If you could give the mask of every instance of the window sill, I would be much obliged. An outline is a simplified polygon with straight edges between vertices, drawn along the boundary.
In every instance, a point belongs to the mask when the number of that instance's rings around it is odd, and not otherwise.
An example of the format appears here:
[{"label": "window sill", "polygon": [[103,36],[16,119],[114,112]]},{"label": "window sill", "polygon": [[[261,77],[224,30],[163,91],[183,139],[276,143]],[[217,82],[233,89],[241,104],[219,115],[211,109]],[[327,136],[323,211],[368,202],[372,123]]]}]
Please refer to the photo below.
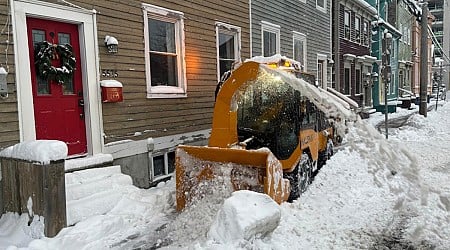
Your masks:
[{"label": "window sill", "polygon": [[185,93],[181,94],[167,93],[147,93],[147,98],[150,99],[160,99],[167,98],[165,99],[178,98],[187,98],[187,94]]}]

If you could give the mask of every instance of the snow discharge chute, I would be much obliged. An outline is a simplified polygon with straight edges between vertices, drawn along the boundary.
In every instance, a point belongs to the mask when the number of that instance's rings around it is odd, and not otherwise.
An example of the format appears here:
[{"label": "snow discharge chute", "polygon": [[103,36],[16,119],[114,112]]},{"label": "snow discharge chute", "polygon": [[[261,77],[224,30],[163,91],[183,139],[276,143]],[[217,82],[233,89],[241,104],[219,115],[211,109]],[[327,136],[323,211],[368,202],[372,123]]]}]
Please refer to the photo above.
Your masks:
[{"label": "snow discharge chute", "polygon": [[176,150],[176,187],[177,209],[181,210],[192,202],[205,196],[213,190],[215,186],[226,186],[232,191],[245,189],[265,193],[279,203],[298,198],[311,181],[311,176],[333,153],[334,128],[332,124],[325,115],[324,110],[329,109],[327,102],[323,100],[325,95],[315,86],[295,77],[301,75],[295,61],[283,59],[275,62],[261,62],[249,61],[240,65],[223,84],[217,96],[214,110],[211,135],[208,146],[204,147],[181,145]]}]

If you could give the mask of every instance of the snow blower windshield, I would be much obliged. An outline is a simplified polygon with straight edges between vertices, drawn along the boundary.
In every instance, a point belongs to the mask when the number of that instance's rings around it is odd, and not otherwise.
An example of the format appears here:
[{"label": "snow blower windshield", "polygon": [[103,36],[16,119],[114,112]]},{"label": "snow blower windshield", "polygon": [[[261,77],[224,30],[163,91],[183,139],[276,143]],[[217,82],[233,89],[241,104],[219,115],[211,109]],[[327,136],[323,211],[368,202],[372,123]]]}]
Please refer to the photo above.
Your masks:
[{"label": "snow blower windshield", "polygon": [[257,149],[263,147],[269,148],[276,157],[281,160],[289,158],[298,145],[299,142],[298,137],[300,128],[314,123],[316,113],[313,105],[304,97],[302,97],[300,91],[294,89],[290,84],[286,83],[283,79],[272,72],[268,72],[261,66],[257,78],[246,83],[236,93],[234,99],[237,105],[238,135],[240,143],[247,140],[247,149]]}]

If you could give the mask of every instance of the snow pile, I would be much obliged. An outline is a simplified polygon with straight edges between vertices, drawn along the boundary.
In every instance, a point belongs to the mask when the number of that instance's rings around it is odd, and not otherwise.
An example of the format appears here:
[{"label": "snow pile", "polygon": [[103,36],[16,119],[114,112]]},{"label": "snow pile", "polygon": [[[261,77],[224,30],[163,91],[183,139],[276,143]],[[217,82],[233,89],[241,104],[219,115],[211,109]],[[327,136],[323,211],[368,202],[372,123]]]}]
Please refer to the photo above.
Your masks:
[{"label": "snow pile", "polygon": [[268,195],[245,190],[244,190],[234,192],[230,198],[226,199],[222,207],[218,213],[214,222],[212,225],[208,234],[208,238],[221,243],[232,242],[242,240],[249,240],[255,238],[261,238],[271,234],[275,228],[279,225],[281,214],[278,204],[271,199]]},{"label": "snow pile", "polygon": [[0,157],[20,159],[23,160],[35,162],[42,164],[48,164],[52,161],[55,161],[65,159],[67,156],[68,151],[67,146],[64,142],[55,140],[38,140],[34,141],[30,141],[22,142],[13,146],[7,148],[0,152]]}]

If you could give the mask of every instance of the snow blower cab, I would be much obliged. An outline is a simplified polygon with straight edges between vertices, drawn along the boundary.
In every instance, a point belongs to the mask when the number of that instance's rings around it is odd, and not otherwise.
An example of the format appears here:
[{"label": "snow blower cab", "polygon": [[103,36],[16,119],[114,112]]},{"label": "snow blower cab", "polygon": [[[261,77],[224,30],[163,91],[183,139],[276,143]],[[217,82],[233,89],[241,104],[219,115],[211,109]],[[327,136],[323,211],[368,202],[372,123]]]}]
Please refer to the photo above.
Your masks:
[{"label": "snow blower cab", "polygon": [[320,167],[333,153],[333,129],[329,121],[311,100],[311,92],[317,91],[317,87],[299,78],[300,72],[294,61],[286,60],[279,60],[275,62],[261,62],[249,61],[240,65],[223,84],[217,94],[213,117],[211,136],[207,147],[180,145],[176,152],[176,187],[177,209],[181,210],[190,203],[209,195],[218,187],[225,188],[225,197],[234,191],[244,189],[265,193],[279,203],[298,198],[306,189],[311,180],[312,173]]}]

